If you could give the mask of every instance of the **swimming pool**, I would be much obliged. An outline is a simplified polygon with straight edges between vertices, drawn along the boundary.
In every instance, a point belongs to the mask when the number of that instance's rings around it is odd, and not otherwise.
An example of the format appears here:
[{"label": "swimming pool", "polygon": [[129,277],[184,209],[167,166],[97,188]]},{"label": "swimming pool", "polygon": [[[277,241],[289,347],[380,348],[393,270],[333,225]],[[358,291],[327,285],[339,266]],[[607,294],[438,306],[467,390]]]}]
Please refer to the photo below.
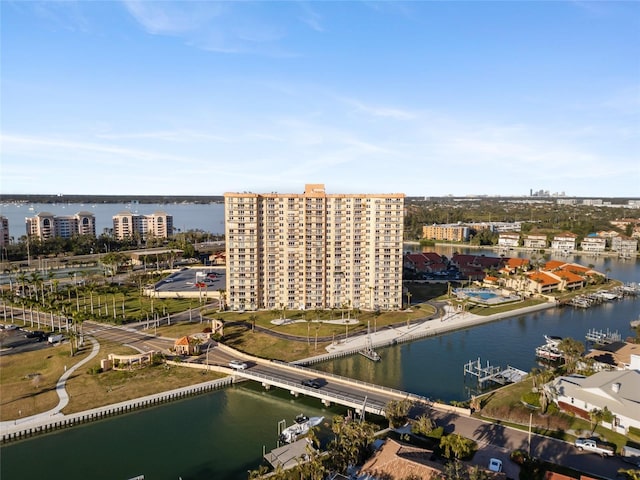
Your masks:
[{"label": "swimming pool", "polygon": [[512,302],[520,300],[520,296],[506,292],[500,292],[496,290],[480,288],[459,288],[454,290],[454,294],[459,298],[464,299],[468,299],[472,302],[489,305],[494,305]]}]

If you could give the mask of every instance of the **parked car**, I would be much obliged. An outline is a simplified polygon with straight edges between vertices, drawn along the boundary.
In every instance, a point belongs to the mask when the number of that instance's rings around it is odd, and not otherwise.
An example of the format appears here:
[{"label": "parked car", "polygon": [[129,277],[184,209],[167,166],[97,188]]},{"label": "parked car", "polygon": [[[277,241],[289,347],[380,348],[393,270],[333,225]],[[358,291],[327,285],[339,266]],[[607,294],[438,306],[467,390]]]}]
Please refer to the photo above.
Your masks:
[{"label": "parked car", "polygon": [[14,324],[9,324],[11,325],[6,325],[5,328],[7,330],[17,330],[19,328],[18,326]]},{"label": "parked car", "polygon": [[488,469],[493,472],[501,472],[502,470],[503,465],[501,460],[496,458],[491,458],[489,462]]},{"label": "parked car", "polygon": [[233,360],[229,362],[229,366],[234,369],[239,370],[244,370],[248,368],[248,366],[246,363],[239,360]]},{"label": "parked car", "polygon": [[25,334],[26,339],[27,338],[37,338],[41,339],[46,336],[45,332],[41,331],[30,331]]}]

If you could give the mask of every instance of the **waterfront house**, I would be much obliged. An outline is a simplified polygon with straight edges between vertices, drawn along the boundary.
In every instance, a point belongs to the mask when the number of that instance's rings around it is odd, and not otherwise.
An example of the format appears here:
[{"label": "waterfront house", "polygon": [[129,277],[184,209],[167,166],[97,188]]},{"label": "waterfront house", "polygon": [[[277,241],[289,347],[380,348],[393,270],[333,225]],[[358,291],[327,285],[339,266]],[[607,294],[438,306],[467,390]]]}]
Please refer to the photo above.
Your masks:
[{"label": "waterfront house", "polygon": [[593,367],[596,371],[605,370],[618,370],[631,369],[633,364],[640,360],[640,344],[625,342],[614,342],[604,345],[600,345],[592,349],[586,354],[584,358],[593,361]]},{"label": "waterfront house", "polygon": [[502,248],[511,248],[519,246],[520,238],[520,234],[517,232],[504,232],[499,234],[498,242],[498,246]]},{"label": "waterfront house", "polygon": [[547,235],[539,235],[529,234],[524,237],[523,242],[523,247],[531,249],[543,249],[547,247]]},{"label": "waterfront house", "polygon": [[575,251],[576,247],[576,243],[577,235],[570,232],[564,232],[554,236],[551,243],[551,250],[559,250],[565,252],[571,252]]},{"label": "waterfront house", "polygon": [[574,414],[589,421],[592,410],[604,411],[605,407],[611,412],[613,418],[610,423],[603,422],[603,426],[624,435],[628,434],[630,427],[640,428],[640,370],[617,370],[615,371],[602,371],[588,377],[578,375],[560,376],[544,386],[560,409]]},{"label": "waterfront house", "polygon": [[638,249],[638,241],[637,239],[622,235],[611,238],[611,250],[623,254],[636,254]]},{"label": "waterfront house", "polygon": [[597,253],[601,253],[605,251],[606,245],[606,238],[595,235],[590,235],[585,237],[580,244],[581,249],[585,252]]},{"label": "waterfront house", "polygon": [[440,464],[431,461],[434,452],[421,448],[403,444],[391,439],[387,439],[384,445],[362,466],[358,478],[370,480],[416,478],[427,480],[441,478],[442,472]]}]

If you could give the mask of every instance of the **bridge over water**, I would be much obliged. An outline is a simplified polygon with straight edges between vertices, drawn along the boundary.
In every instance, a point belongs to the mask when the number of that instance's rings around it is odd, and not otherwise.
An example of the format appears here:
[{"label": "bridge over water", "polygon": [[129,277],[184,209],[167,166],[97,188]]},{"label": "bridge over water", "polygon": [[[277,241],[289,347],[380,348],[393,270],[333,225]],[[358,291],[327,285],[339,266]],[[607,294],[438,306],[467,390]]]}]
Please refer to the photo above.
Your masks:
[{"label": "bridge over water", "polygon": [[[319,399],[324,405],[339,404],[353,409],[362,416],[363,408],[365,413],[384,416],[386,405],[391,401],[407,400],[428,408],[433,408],[458,414],[468,415],[470,410],[432,402],[429,398],[408,392],[345,377],[286,362],[272,361],[257,358],[242,354],[228,347],[221,345],[215,348],[217,357],[223,355],[228,358],[240,359],[246,363],[249,368],[242,370],[233,370],[221,364],[216,365],[216,370],[232,374],[235,379],[244,379],[258,382],[267,389],[274,387],[289,391],[293,396],[305,395]],[[308,386],[302,383],[307,380],[315,380],[315,386]]]}]

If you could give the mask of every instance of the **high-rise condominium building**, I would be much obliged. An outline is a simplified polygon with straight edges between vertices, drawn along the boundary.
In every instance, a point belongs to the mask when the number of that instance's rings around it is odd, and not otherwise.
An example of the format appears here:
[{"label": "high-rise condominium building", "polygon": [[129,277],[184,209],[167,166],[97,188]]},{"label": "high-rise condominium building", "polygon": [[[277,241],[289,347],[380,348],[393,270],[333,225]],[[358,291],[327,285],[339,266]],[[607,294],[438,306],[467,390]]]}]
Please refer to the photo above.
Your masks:
[{"label": "high-rise condominium building", "polygon": [[26,218],[26,232],[28,236],[37,238],[44,240],[55,237],[70,238],[75,235],[87,235],[96,236],[96,230],[95,217],[92,212],[81,211],[73,215],[63,216],[56,216],[48,212],[42,212],[37,214],[33,217]]},{"label": "high-rise condominium building", "polygon": [[173,216],[161,211],[148,215],[143,215],[135,214],[129,211],[124,211],[112,217],[114,226],[113,233],[117,239],[131,238],[138,236],[142,239],[147,239],[148,237],[163,238],[167,238],[173,235]]},{"label": "high-rise condominium building", "polygon": [[327,194],[323,184],[307,184],[304,194],[285,194],[225,193],[225,220],[227,275],[226,302],[231,309],[304,309],[308,310],[333,308],[396,309],[402,307],[402,267],[404,194]]}]

